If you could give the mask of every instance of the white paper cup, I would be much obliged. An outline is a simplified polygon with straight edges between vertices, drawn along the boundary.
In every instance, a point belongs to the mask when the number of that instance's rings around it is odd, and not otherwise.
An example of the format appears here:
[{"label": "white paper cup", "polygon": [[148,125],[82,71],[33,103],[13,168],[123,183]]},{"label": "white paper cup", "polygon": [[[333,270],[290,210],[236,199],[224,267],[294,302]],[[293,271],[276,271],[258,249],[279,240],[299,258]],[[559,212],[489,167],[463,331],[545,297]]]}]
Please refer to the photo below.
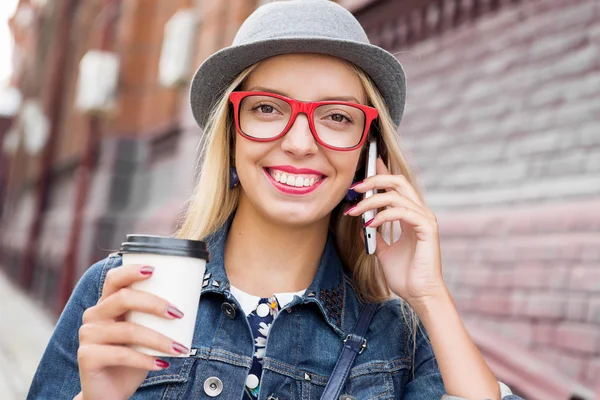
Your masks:
[{"label": "white paper cup", "polygon": [[[146,313],[131,311],[126,316],[126,321],[132,322],[154,330],[191,349],[205,268],[209,255],[204,242],[149,235],[127,235],[126,242],[122,243],[120,252],[123,257],[123,264],[135,264],[148,265],[155,268],[151,277],[146,280],[134,283],[131,288],[137,290],[145,291],[162,298],[179,309],[184,313],[184,318],[171,320]],[[174,355],[135,345],[130,346],[143,353],[155,356],[182,357],[188,357],[189,354]]]}]

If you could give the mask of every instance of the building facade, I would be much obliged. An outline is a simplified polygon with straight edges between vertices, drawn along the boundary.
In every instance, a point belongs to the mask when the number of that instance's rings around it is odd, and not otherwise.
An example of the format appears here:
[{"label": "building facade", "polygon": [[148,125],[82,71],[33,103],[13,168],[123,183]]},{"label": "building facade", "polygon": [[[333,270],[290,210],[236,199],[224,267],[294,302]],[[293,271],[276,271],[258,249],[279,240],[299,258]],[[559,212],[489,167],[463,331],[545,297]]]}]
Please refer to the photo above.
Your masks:
[{"label": "building facade", "polygon": [[[393,52],[404,65],[409,79],[407,109],[400,130],[400,141],[418,172],[425,198],[440,220],[445,277],[471,332],[497,374],[532,399],[564,399],[600,383],[600,6],[596,0],[567,1],[451,0],[348,0],[339,2],[355,14],[373,42]],[[117,248],[128,232],[171,234],[194,182],[200,133],[189,111],[186,84],[164,87],[158,80],[166,23],[178,10],[191,10],[196,17],[193,56],[188,75],[211,53],[230,44],[240,23],[262,2],[254,0],[57,0],[53,2],[22,0],[10,24],[16,43],[14,85],[45,112],[48,128],[40,146],[28,146],[26,133],[15,151],[5,155],[5,187],[0,224],[0,267],[52,312],[59,313],[78,278],[94,262]],[[116,106],[110,114],[83,113],[74,107],[81,59],[92,48],[115,53],[120,61]]]},{"label": "building facade", "polygon": [[466,320],[521,344],[577,380],[591,386],[599,383],[600,321],[600,77],[600,4],[596,1],[432,1],[410,10],[412,2],[378,1],[355,12],[372,40],[395,53],[406,69],[408,78],[408,109],[399,133],[419,172],[426,199],[440,220],[445,275]]}]

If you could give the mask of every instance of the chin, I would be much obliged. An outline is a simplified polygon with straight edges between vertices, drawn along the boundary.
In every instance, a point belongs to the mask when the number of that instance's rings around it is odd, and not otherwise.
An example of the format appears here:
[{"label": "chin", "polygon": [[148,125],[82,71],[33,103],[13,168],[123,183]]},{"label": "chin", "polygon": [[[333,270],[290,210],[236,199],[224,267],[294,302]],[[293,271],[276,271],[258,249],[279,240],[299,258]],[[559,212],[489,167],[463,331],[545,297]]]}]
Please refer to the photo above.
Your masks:
[{"label": "chin", "polygon": [[289,205],[286,207],[278,207],[276,206],[264,211],[267,217],[278,224],[288,226],[305,227],[316,223],[320,221],[330,213],[320,210],[316,210],[306,207],[296,206],[298,207],[290,207]]}]

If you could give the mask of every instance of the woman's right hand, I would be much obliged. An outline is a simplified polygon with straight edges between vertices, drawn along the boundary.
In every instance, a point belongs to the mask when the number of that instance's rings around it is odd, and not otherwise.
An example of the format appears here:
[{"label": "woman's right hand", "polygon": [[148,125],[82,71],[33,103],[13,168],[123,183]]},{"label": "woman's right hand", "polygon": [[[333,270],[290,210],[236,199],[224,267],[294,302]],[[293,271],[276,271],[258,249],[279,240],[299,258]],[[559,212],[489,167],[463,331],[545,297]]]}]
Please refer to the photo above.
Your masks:
[{"label": "woman's right hand", "polygon": [[87,309],[83,315],[83,323],[79,330],[78,362],[81,382],[82,393],[84,400],[111,399],[128,399],[138,388],[150,370],[160,370],[170,365],[165,361],[130,348],[128,345],[134,344],[176,356],[189,350],[184,346],[153,330],[134,323],[124,321],[127,311],[144,312],[168,319],[182,318],[183,314],[174,306],[153,294],[128,288],[133,283],[151,278],[154,267],[131,264],[112,269],[107,273],[102,295],[97,304]]}]

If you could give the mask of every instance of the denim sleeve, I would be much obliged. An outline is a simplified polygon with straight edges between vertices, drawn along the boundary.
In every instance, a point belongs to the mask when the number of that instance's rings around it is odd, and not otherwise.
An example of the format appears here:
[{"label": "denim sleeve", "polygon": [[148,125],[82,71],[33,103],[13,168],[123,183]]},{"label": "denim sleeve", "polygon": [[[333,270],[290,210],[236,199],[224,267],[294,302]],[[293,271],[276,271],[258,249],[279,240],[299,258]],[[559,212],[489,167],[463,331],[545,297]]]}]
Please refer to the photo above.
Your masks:
[{"label": "denim sleeve", "polygon": [[414,370],[404,391],[402,400],[440,400],[445,393],[445,389],[436,359],[428,337],[426,332],[422,325],[417,326],[415,346],[413,354]]},{"label": "denim sleeve", "polygon": [[[414,374],[407,385],[402,400],[467,400],[462,398],[453,396],[446,395],[442,377],[431,345],[425,329],[421,325],[417,329],[415,353],[414,354]],[[502,400],[524,400],[513,394],[507,386],[499,382],[501,395]]]},{"label": "denim sleeve", "polygon": [[43,355],[33,379],[27,398],[28,400],[49,399],[55,400],[72,399],[81,391],[78,366],[77,355],[79,344],[78,332],[82,322],[82,316],[84,311],[98,302],[100,296],[101,284],[107,263],[106,259],[96,263],[88,269],[80,279],[58,320],[57,324]]}]

